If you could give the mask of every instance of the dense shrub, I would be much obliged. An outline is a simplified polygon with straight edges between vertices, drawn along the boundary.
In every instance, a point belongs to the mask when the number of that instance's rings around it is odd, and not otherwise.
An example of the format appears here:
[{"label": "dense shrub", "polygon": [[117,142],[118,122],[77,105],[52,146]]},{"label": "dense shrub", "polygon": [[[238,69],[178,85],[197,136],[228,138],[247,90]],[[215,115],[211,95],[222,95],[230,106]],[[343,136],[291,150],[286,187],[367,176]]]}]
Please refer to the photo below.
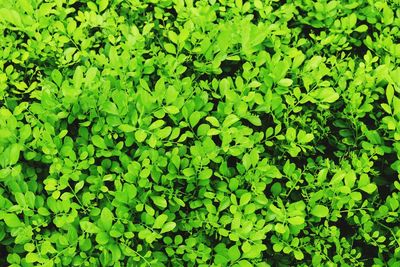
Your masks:
[{"label": "dense shrub", "polygon": [[45,0],[1,0],[0,5],[0,252],[0,264],[4,266],[287,266],[400,266],[400,159],[400,0],[313,1],[309,0],[199,0]]}]

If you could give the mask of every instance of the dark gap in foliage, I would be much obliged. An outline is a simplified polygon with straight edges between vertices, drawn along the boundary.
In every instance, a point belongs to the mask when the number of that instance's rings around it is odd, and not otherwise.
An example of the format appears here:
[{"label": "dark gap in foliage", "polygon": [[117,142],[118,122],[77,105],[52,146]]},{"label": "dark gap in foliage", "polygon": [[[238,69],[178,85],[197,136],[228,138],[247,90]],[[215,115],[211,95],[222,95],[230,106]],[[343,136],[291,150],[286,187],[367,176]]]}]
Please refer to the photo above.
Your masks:
[{"label": "dark gap in foliage", "polygon": [[23,46],[20,44],[24,43],[25,45],[30,38],[27,33],[22,31],[18,29],[13,29],[5,28],[4,31],[4,36],[8,36],[9,35],[13,36],[14,45],[19,48],[21,48],[18,46]]},{"label": "dark gap in foliage", "polygon": [[100,36],[96,36],[100,34],[101,36],[101,28],[98,26],[93,27],[89,28],[88,33],[88,37],[94,37],[94,42],[90,49],[96,53],[96,54],[100,54],[101,50],[105,48],[106,44],[108,41],[107,39],[100,39]]},{"label": "dark gap in foliage", "polygon": [[362,118],[359,119],[360,121],[366,125],[368,129],[376,129],[378,128],[376,124],[377,124],[377,120],[378,119],[374,118],[376,113],[371,113],[369,114],[368,114]]},{"label": "dark gap in foliage", "polygon": [[186,68],[185,72],[182,75],[182,77],[190,77],[194,74],[197,74],[195,70],[195,69],[194,65],[193,60],[185,60],[182,65],[182,66],[186,67]]},{"label": "dark gap in foliage", "polygon": [[4,245],[0,245],[0,262],[1,266],[9,266],[6,264],[7,262],[6,260],[8,255],[7,247]]},{"label": "dark gap in foliage", "polygon": [[111,168],[113,162],[119,162],[119,157],[117,156],[112,156],[110,157],[95,157],[95,165],[100,166],[102,166],[104,170],[109,170],[107,169]]},{"label": "dark gap in foliage", "polygon": [[358,46],[354,44],[352,46],[350,52],[350,54],[360,58],[363,58],[365,54],[369,51],[368,47],[366,46],[364,42],[360,42],[362,43]]},{"label": "dark gap in foliage", "polygon": [[288,23],[288,28],[292,28],[301,27],[302,30],[301,35],[305,38],[310,38],[310,34],[320,35],[320,33],[326,29],[322,28],[317,28],[312,26],[312,25],[301,22],[300,21],[293,18]]},{"label": "dark gap in foliage", "polygon": [[[36,71],[31,74],[25,74],[23,81],[27,84],[28,87],[34,82],[40,83],[41,82],[41,78],[42,74],[40,70],[41,69],[37,69]],[[26,100],[24,101],[27,101],[27,99],[31,100],[30,94],[24,93],[23,94],[22,93],[23,97],[25,97]],[[35,65],[36,65],[36,63],[32,63]]]},{"label": "dark gap in foliage", "polygon": [[242,161],[238,158],[233,156],[229,156],[227,160],[227,164],[229,168],[236,168],[236,165]]},{"label": "dark gap in foliage", "polygon": [[168,14],[174,18],[178,17],[177,16],[177,13],[175,9],[176,8],[171,7],[170,8],[166,8],[165,7],[164,12]]},{"label": "dark gap in foliage", "polygon": [[109,189],[108,190],[112,192],[112,191],[116,191],[115,185],[114,181],[105,181],[103,182],[104,186],[105,186]]},{"label": "dark gap in foliage", "polygon": [[29,161],[24,158],[26,157],[20,156],[19,162],[26,168],[30,168],[34,169],[37,177],[37,181],[40,182],[41,182],[46,178],[49,176],[49,172],[50,166],[46,163],[44,163],[40,161],[30,160]]},{"label": "dark gap in foliage", "polygon": [[303,167],[307,165],[307,158],[303,156],[302,157],[302,152],[300,152],[298,156],[294,157],[290,157],[290,161],[295,164],[297,168],[305,168]]},{"label": "dark gap in foliage", "polygon": [[209,112],[212,114],[216,113],[217,114],[218,114],[219,104],[221,103],[223,106],[224,102],[221,102],[221,99],[214,97],[210,97],[208,101],[209,103],[210,101],[213,105],[213,107],[211,111]]},{"label": "dark gap in foliage", "polygon": [[378,192],[380,196],[380,198],[385,199],[389,196],[390,196],[392,191],[390,185],[377,185],[378,189]]},{"label": "dark gap in foliage", "polygon": [[242,59],[238,61],[234,61],[226,60],[222,61],[220,67],[222,69],[222,73],[217,75],[217,79],[221,80],[221,79],[229,77],[234,78],[241,69],[243,65],[246,61],[245,61]]},{"label": "dark gap in foliage", "polygon": [[271,158],[280,159],[282,158],[281,154],[278,155],[279,152],[274,148],[274,147],[279,145],[277,141],[274,141],[274,145],[272,146],[264,146],[265,152],[264,151],[265,157]]},{"label": "dark gap in foliage", "polygon": [[318,148],[317,151],[319,152],[315,152],[319,155],[325,158],[327,158],[331,160],[335,163],[338,164],[339,162],[339,158],[336,154],[337,151],[339,151],[336,144],[340,141],[337,140],[335,141],[331,139],[324,138],[323,140],[319,140],[318,142],[318,146],[323,150],[321,152]]},{"label": "dark gap in foliage", "polygon": [[307,17],[308,17],[308,12],[304,9],[300,7],[302,6],[300,6],[296,9],[298,13],[298,15],[301,19]]},{"label": "dark gap in foliage", "polygon": [[10,36],[10,35],[15,38],[16,32],[13,30],[9,28],[6,28],[2,29],[4,37],[5,36]]},{"label": "dark gap in foliage", "polygon": [[79,129],[80,127],[79,122],[77,119],[72,122],[72,123],[67,124],[67,131],[68,131],[67,135],[73,139],[74,141],[78,138],[79,134]]},{"label": "dark gap in foliage", "polygon": [[242,125],[246,126],[253,129],[255,133],[256,132],[265,132],[270,127],[274,127],[275,125],[273,118],[271,114],[266,112],[263,112],[258,115],[261,122],[261,125],[259,126],[254,125],[247,120],[246,119],[242,119],[241,121]]},{"label": "dark gap in foliage", "polygon": [[203,72],[199,72],[198,70],[193,69],[193,71],[196,75],[196,80],[200,81],[201,80],[213,80],[211,79],[215,77],[215,76],[208,73]]},{"label": "dark gap in foliage", "polygon": [[211,137],[213,141],[216,145],[216,146],[220,147],[222,143],[221,139],[220,139],[219,135],[214,135]]},{"label": "dark gap in foliage", "polygon": [[254,17],[251,20],[251,22],[257,25],[261,20],[262,22],[262,18],[260,16],[259,12],[255,10],[254,9],[253,13],[250,14]]},{"label": "dark gap in foliage", "polygon": [[[174,7],[172,6],[170,7],[162,7],[164,12],[162,13],[168,17],[171,16],[174,18],[178,17],[177,16],[177,13]],[[155,14],[155,5],[153,3],[149,3],[145,9],[144,10],[145,14]]]},{"label": "dark gap in foliage", "polygon": [[337,144],[340,144],[340,140],[337,139],[337,137],[340,137],[339,130],[340,132],[341,128],[337,127],[332,119],[328,119],[325,125],[329,125],[329,132],[327,136],[317,141],[318,146],[322,148],[321,152],[318,148],[317,151],[317,155],[319,155],[325,158],[332,160],[335,164],[339,164],[339,157],[337,153],[341,151],[341,147]]},{"label": "dark gap in foliage", "polygon": [[392,187],[394,183],[397,179],[397,172],[392,169],[391,166],[394,162],[396,162],[398,158],[396,153],[388,153],[383,156],[380,156],[373,167],[378,168],[379,174],[379,175],[378,179],[374,179],[373,181],[377,184],[379,194],[381,199],[385,200],[387,197],[391,195],[392,191]]},{"label": "dark gap in foliage", "polygon": [[[5,99],[4,105],[10,110],[14,111],[17,106],[18,106],[18,101],[17,103],[18,96],[16,96],[11,98]],[[23,122],[26,123],[26,119],[24,118]]]},{"label": "dark gap in foliage", "polygon": [[366,36],[374,36],[374,33],[378,33],[381,31],[377,29],[376,26],[370,23],[369,23],[367,19],[362,19],[357,22],[358,26],[361,25],[366,25],[368,28],[366,32],[362,33],[363,34],[363,38],[360,38],[360,40],[364,40]]},{"label": "dark gap in foliage", "polygon": [[38,177],[44,178],[48,177],[49,173],[50,166],[47,164],[41,162],[37,162],[31,167],[34,167],[38,175]]},{"label": "dark gap in foliage", "polygon": [[357,228],[349,223],[344,216],[343,218],[339,218],[338,221],[332,223],[332,225],[337,227],[340,231],[340,236],[343,237],[350,237],[354,236],[357,232]]},{"label": "dark gap in foliage", "polygon": [[163,120],[166,124],[166,126],[176,127],[180,124],[176,122],[168,115],[165,115],[163,119]]},{"label": "dark gap in foliage", "polygon": [[269,260],[267,261],[271,261],[271,266],[276,267],[291,267],[293,262],[294,261],[293,256],[289,255],[282,256],[282,254],[273,252],[271,248],[271,253],[269,254],[267,254],[267,250],[265,253],[268,255],[264,258],[267,259]]},{"label": "dark gap in foliage", "polygon": [[[294,189],[291,191],[290,198],[293,202],[295,202],[299,201],[304,200],[304,198],[302,194],[301,188],[298,189]],[[299,186],[301,187],[301,185]]]},{"label": "dark gap in foliage", "polygon": [[287,1],[285,0],[279,0],[277,1],[273,1],[272,6],[276,7],[274,8],[279,8],[287,3]]},{"label": "dark gap in foliage", "polygon": [[[115,141],[115,143],[124,142],[126,141],[126,135],[124,133],[120,133],[116,139],[114,139]],[[134,145],[136,145],[135,143]]]},{"label": "dark gap in foliage", "polygon": [[[211,161],[209,165],[210,169],[211,169],[215,172],[219,172],[219,170],[220,164],[218,163],[214,163],[216,162]],[[214,176],[214,178],[211,178],[216,180],[220,179]]]},{"label": "dark gap in foliage", "polygon": [[272,193],[272,189],[271,191],[272,185],[275,183],[271,183],[267,185],[264,191],[264,195],[267,197],[273,198],[275,197]]},{"label": "dark gap in foliage", "polygon": [[353,248],[359,249],[362,254],[362,259],[364,259],[367,261],[364,261],[365,265],[368,266],[372,266],[373,264],[373,258],[380,256],[379,255],[379,251],[378,247],[368,244],[363,240],[365,239],[356,239],[353,244]]},{"label": "dark gap in foliage", "polygon": [[[195,142],[194,138],[190,138],[188,137],[182,142],[179,143],[189,148],[195,144]],[[183,133],[187,132],[182,129],[187,129],[188,131],[192,131],[188,129],[190,128],[182,128],[181,131],[181,133]]]},{"label": "dark gap in foliage", "polygon": [[102,32],[102,28],[99,26],[93,26],[88,29],[89,36],[94,36],[97,34],[95,33],[99,33],[101,34]]},{"label": "dark gap in foliage", "polygon": [[76,1],[75,3],[71,4],[66,4],[68,5],[72,8],[74,8],[76,12],[81,11],[87,7],[87,5],[85,5],[85,3],[81,1]]},{"label": "dark gap in foliage", "polygon": [[155,7],[153,3],[148,3],[147,6],[142,10],[146,13],[155,13]]}]

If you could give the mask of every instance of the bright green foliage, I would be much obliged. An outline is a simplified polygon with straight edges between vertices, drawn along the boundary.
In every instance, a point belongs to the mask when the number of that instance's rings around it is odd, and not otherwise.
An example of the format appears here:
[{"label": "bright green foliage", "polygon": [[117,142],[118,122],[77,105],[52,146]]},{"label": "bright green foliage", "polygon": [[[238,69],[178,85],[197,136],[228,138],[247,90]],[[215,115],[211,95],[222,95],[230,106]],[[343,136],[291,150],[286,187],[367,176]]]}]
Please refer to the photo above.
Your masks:
[{"label": "bright green foliage", "polygon": [[394,0],[286,0],[53,0],[0,0],[0,238],[0,266],[220,266],[243,267],[260,266],[400,266],[400,0]]}]

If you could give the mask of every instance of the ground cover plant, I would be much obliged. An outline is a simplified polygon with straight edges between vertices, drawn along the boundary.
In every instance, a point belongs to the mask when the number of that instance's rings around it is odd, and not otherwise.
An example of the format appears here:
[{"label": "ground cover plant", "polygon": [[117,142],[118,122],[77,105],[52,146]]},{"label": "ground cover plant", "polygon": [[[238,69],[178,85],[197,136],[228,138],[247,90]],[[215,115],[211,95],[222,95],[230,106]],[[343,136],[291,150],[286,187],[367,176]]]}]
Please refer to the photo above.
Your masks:
[{"label": "ground cover plant", "polygon": [[400,266],[400,68],[400,0],[281,0],[91,0],[1,0],[0,9],[0,265],[5,266],[228,266],[234,267],[267,266]]}]

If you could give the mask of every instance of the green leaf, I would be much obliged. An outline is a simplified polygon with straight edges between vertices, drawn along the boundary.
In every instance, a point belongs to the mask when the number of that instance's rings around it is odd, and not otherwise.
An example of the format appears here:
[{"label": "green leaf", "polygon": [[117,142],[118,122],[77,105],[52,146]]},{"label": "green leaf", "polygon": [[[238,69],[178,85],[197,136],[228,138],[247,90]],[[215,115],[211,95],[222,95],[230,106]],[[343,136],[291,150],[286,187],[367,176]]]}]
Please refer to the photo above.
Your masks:
[{"label": "green leaf", "polygon": [[228,255],[231,262],[234,262],[238,260],[241,256],[240,250],[239,249],[237,245],[230,247],[228,251]]},{"label": "green leaf", "polygon": [[120,124],[118,128],[123,132],[127,133],[134,132],[136,128],[134,126],[126,124]]},{"label": "green leaf", "polygon": [[220,81],[219,85],[219,89],[220,88],[222,92],[225,92],[230,89],[230,85],[229,81],[225,78],[224,78]]},{"label": "green leaf", "polygon": [[275,229],[277,233],[282,234],[284,234],[286,232],[286,228],[283,224],[279,223],[275,225]]},{"label": "green leaf", "polygon": [[175,32],[171,31],[168,32],[168,37],[173,43],[177,44],[178,42],[178,36]]},{"label": "green leaf", "polygon": [[329,209],[325,206],[321,205],[317,205],[313,207],[311,211],[311,214],[317,217],[323,218],[321,217],[327,217],[329,214]]},{"label": "green leaf", "polygon": [[[246,249],[244,245],[242,245],[243,254],[243,258],[252,259],[259,258],[262,250],[265,249],[265,246],[261,244],[256,244],[252,245],[249,245]],[[248,244],[246,243],[245,243],[244,244]]]},{"label": "green leaf", "polygon": [[35,253],[29,252],[31,253],[27,253],[26,257],[25,255],[26,262],[31,263],[33,263],[39,261],[40,258],[37,253]]},{"label": "green leaf", "polygon": [[189,122],[192,127],[195,127],[200,120],[201,118],[201,113],[197,111],[196,111],[192,113],[189,118]]},{"label": "green leaf", "polygon": [[174,115],[179,113],[179,109],[175,106],[169,106],[165,107],[166,112],[170,114]]},{"label": "green leaf", "polygon": [[92,135],[92,141],[93,145],[99,148],[106,149],[107,149],[107,147],[104,140],[103,139],[103,138],[98,135],[94,135],[93,137]]},{"label": "green leaf", "polygon": [[253,267],[253,265],[249,262],[246,260],[242,260],[238,262],[239,267]]},{"label": "green leaf", "polygon": [[393,115],[400,115],[400,98],[399,98],[395,96],[393,98],[392,108],[393,106]]},{"label": "green leaf", "polygon": [[80,66],[78,66],[75,70],[73,78],[73,82],[75,91],[80,90],[82,86],[83,80],[83,68]]},{"label": "green leaf", "polygon": [[370,184],[360,187],[360,191],[361,190],[369,194],[371,194],[375,191],[377,190],[377,186],[373,183],[370,183]]},{"label": "green leaf", "polygon": [[208,179],[212,176],[213,173],[211,169],[207,168],[203,170],[199,173],[198,179],[199,177],[199,180],[203,180]]},{"label": "green leaf", "polygon": [[368,30],[368,26],[364,24],[365,25],[361,25],[359,26],[354,30],[357,32],[366,32]]},{"label": "green leaf", "polygon": [[100,230],[96,225],[90,222],[86,221],[80,221],[80,226],[82,230],[88,233],[95,234],[93,233],[98,233]]},{"label": "green leaf", "polygon": [[99,0],[99,12],[100,12],[104,11],[107,7],[109,3],[109,0]]},{"label": "green leaf", "polygon": [[305,222],[304,218],[299,216],[294,216],[296,217],[292,217],[288,219],[288,222],[293,225],[300,225],[304,223]]},{"label": "green leaf", "polygon": [[20,14],[16,11],[11,9],[4,8],[0,8],[0,20],[4,20],[18,27],[24,27]]},{"label": "green leaf", "polygon": [[293,84],[293,80],[286,78],[282,79],[278,82],[278,85],[285,87],[288,87],[292,85]]},{"label": "green leaf", "polygon": [[84,181],[80,181],[75,185],[74,190],[74,192],[77,193],[82,189],[84,185]]},{"label": "green leaf", "polygon": [[251,123],[256,126],[261,126],[262,124],[262,123],[259,117],[257,116],[252,115],[248,115],[248,116],[243,117],[248,120]]},{"label": "green leaf", "polygon": [[173,86],[169,86],[166,91],[165,98],[165,100],[168,105],[173,104],[174,104],[179,94],[179,93]]},{"label": "green leaf", "polygon": [[170,43],[166,43],[165,45],[164,43],[164,47],[167,52],[171,54],[176,54],[176,49],[174,45]]},{"label": "green leaf", "polygon": [[161,229],[166,221],[167,221],[168,217],[166,214],[162,214],[160,215],[156,218],[154,223],[153,226],[154,229]]},{"label": "green leaf", "polygon": [[304,255],[302,251],[300,250],[296,250],[293,252],[296,259],[296,260],[300,260],[299,261],[304,259]]},{"label": "green leaf", "polygon": [[315,69],[322,63],[323,59],[321,56],[313,56],[307,63],[304,69],[305,72],[307,72]]},{"label": "green leaf", "polygon": [[326,88],[320,88],[310,94],[313,97],[322,102],[331,103],[332,103],[338,100],[339,98],[339,94],[332,88],[328,87]]},{"label": "green leaf", "polygon": [[29,2],[31,1],[25,0],[19,0],[19,4],[20,3],[22,8],[27,14],[31,14],[35,12],[34,11],[31,3]]},{"label": "green leaf", "polygon": [[251,200],[251,196],[252,196],[250,192],[247,192],[243,194],[240,198],[240,206],[243,206],[247,204]]},{"label": "green leaf", "polygon": [[115,103],[109,102],[105,102],[102,106],[102,110],[107,113],[114,115],[119,115],[118,109]]},{"label": "green leaf", "polygon": [[147,137],[147,133],[143,130],[142,129],[138,129],[135,133],[135,137],[138,142],[140,143],[144,141]]},{"label": "green leaf", "polygon": [[219,127],[220,125],[219,121],[214,117],[210,116],[206,117],[206,119],[211,125],[215,127]]},{"label": "green leaf", "polygon": [[56,70],[53,70],[51,74],[52,80],[56,83],[58,87],[60,87],[62,83],[63,77],[59,70],[55,69]]},{"label": "green leaf", "polygon": [[294,128],[290,127],[289,127],[286,132],[286,138],[289,142],[293,142],[296,138],[296,130]]},{"label": "green leaf", "polygon": [[168,232],[172,231],[176,226],[176,223],[174,222],[168,222],[164,224],[162,228],[160,233],[162,234]]},{"label": "green leaf", "polygon": [[6,213],[8,214],[4,214],[3,218],[5,223],[8,227],[13,228],[20,227],[24,225],[16,215],[12,213]]},{"label": "green leaf", "polygon": [[283,247],[283,244],[281,243],[275,243],[273,246],[273,248],[274,252],[278,252],[282,251]]},{"label": "green leaf", "polygon": [[12,165],[16,164],[19,160],[20,154],[20,145],[17,143],[15,143],[11,145],[10,149],[9,164]]},{"label": "green leaf", "polygon": [[97,234],[95,239],[98,244],[103,245],[107,244],[109,241],[109,237],[107,233],[105,232],[101,232]]},{"label": "green leaf", "polygon": [[165,124],[165,121],[161,120],[157,120],[155,121],[150,125],[148,129],[149,131],[160,128],[161,127]]},{"label": "green leaf", "polygon": [[101,213],[100,220],[103,230],[107,231],[108,233],[112,226],[112,223],[114,216],[112,212],[106,207],[104,208],[103,208]]},{"label": "green leaf", "polygon": [[33,232],[31,226],[26,226],[28,227],[20,228],[18,230],[17,235],[15,239],[15,244],[21,244],[21,245],[32,241]]},{"label": "green leaf", "polygon": [[166,199],[162,196],[151,196],[152,201],[153,199],[154,204],[164,209],[167,207],[167,203]]},{"label": "green leaf", "polygon": [[394,13],[392,9],[390,7],[386,6],[383,9],[383,23],[387,25],[392,24],[394,20]]},{"label": "green leaf", "polygon": [[229,114],[225,119],[223,123],[223,127],[226,128],[239,121],[239,119],[236,115],[232,114]]},{"label": "green leaf", "polygon": [[39,207],[41,208],[38,208],[38,214],[42,215],[43,216],[49,216],[50,214],[50,212],[48,211],[49,210],[43,207]]},{"label": "green leaf", "polygon": [[391,84],[388,84],[387,88],[386,86],[386,95],[388,104],[391,104],[392,100],[394,96],[394,89],[392,85]]}]

